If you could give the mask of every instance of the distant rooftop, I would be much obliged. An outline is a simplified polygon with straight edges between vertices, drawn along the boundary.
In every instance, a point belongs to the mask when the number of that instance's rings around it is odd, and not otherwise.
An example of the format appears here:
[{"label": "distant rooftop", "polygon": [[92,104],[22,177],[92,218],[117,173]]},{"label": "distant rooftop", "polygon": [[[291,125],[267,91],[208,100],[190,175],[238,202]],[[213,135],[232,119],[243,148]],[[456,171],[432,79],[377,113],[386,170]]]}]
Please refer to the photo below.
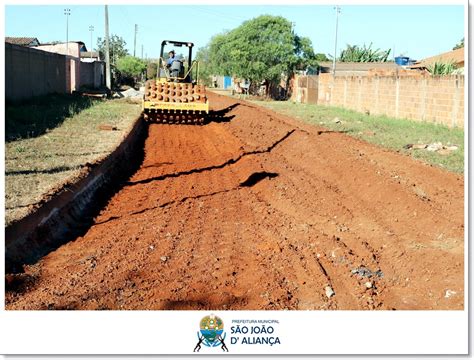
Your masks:
[{"label": "distant rooftop", "polygon": [[[65,44],[68,42],[51,42],[49,43],[44,43],[40,45],[52,45]],[[77,43],[81,45],[85,46],[85,43],[82,41],[70,41],[67,43]]]},{"label": "distant rooftop", "polygon": [[8,43],[16,45],[32,47],[30,46],[36,46],[40,45],[40,43],[38,39],[33,37],[5,37],[5,42]]},{"label": "distant rooftop", "polygon": [[[371,69],[394,69],[399,66],[393,62],[336,62],[336,70],[345,71],[367,71]],[[326,62],[319,62],[320,67],[324,69],[327,68],[332,70],[333,63],[328,61]]]},{"label": "distant rooftop", "polygon": [[413,68],[424,68],[428,66],[432,65],[437,62],[446,63],[453,63],[461,67],[465,66],[464,65],[464,47],[458,49],[450,51],[434,56],[426,58],[418,62],[411,66]]},{"label": "distant rooftop", "polygon": [[[336,62],[336,75],[344,76],[351,75],[364,75],[371,70],[395,70],[400,67],[396,63],[392,62]],[[330,60],[325,62],[319,62],[320,70],[321,73],[331,73],[333,68],[333,64]]]},{"label": "distant rooftop", "polygon": [[83,51],[85,52],[81,52],[80,55],[81,58],[90,58],[88,57],[97,58],[99,57],[99,52],[91,51]]}]

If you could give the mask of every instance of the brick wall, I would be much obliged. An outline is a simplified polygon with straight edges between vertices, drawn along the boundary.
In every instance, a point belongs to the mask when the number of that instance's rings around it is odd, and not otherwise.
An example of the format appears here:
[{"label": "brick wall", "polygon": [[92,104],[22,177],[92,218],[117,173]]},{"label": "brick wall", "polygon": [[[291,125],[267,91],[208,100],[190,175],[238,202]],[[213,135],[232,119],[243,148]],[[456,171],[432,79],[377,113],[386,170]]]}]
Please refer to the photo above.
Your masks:
[{"label": "brick wall", "polygon": [[84,62],[80,61],[80,87],[85,86],[91,88],[98,88],[104,85],[105,72],[104,67],[105,69],[105,63],[100,61],[90,62]]},{"label": "brick wall", "polygon": [[58,44],[40,45],[34,48],[52,53],[64,55],[69,55],[66,61],[66,88],[68,93],[79,90],[81,85],[80,81],[81,77],[80,49],[80,44],[76,42],[69,42],[69,44],[63,43]]},{"label": "brick wall", "polygon": [[8,101],[16,101],[28,99],[32,97],[54,93],[71,93],[84,85],[97,88],[103,85],[105,77],[104,62],[99,62],[87,63],[81,62],[79,58],[60,54],[47,51],[38,47],[31,48],[5,43],[5,96]]},{"label": "brick wall", "polygon": [[316,103],[318,100],[318,76],[314,75],[308,76],[302,76],[296,75],[292,82],[293,91],[291,95],[291,100],[302,103]]},{"label": "brick wall", "polygon": [[5,96],[7,100],[13,101],[25,99],[35,96],[43,95],[51,93],[66,93],[66,69],[65,56],[44,51],[5,43]]},{"label": "brick wall", "polygon": [[405,118],[442,124],[452,127],[464,127],[464,76],[447,76],[443,77],[421,76],[365,76],[337,77],[333,78],[331,74],[320,74],[318,82],[317,104],[346,107],[361,112],[368,112],[372,114],[382,114],[397,118]]}]

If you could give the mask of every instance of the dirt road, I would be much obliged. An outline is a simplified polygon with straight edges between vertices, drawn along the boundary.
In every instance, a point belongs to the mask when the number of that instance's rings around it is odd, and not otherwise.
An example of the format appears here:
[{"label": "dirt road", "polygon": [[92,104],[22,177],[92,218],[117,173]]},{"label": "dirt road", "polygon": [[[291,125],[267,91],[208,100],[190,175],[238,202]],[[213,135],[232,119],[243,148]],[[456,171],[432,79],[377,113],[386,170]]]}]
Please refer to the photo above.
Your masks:
[{"label": "dirt road", "polygon": [[399,154],[373,146],[340,133],[326,131],[230,98],[211,94],[210,100],[214,109],[222,111],[215,121],[204,126],[151,125],[145,145],[145,158],[141,167],[101,211],[86,234],[52,252],[35,265],[27,267],[28,287],[6,293],[6,309],[428,309],[464,309],[464,268],[463,241],[464,182],[463,177],[421,163]]}]

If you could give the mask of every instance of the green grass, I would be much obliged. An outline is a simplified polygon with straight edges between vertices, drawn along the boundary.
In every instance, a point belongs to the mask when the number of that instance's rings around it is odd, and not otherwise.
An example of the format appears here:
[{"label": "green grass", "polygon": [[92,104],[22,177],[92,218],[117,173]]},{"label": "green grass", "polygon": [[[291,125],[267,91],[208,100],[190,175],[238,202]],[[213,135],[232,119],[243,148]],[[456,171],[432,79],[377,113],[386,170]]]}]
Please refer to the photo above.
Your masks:
[{"label": "green grass", "polygon": [[[26,215],[30,210],[29,206],[38,202],[42,196],[64,182],[77,176],[84,165],[108,154],[114,150],[129,131],[134,121],[141,112],[141,105],[123,99],[105,101],[89,100],[89,106],[79,106],[68,104],[74,109],[60,121],[37,115],[23,119],[16,130],[13,122],[7,132],[11,137],[5,147],[5,180],[6,220],[7,224]],[[17,114],[27,114],[37,110],[37,104],[25,104],[23,109],[17,108],[13,111]],[[28,122],[34,131],[35,136],[16,136],[27,133],[24,128]],[[60,109],[56,113],[66,114],[64,99],[60,99],[58,105]],[[118,129],[115,131],[99,130],[99,125],[110,125]],[[51,104],[58,99],[54,96],[50,98]],[[38,119],[39,123],[34,123],[33,119]],[[47,109],[51,105],[42,105]],[[14,133],[17,140],[12,140]],[[40,128],[45,129],[38,132]]]},{"label": "green grass", "polygon": [[[296,117],[306,122],[332,130],[344,131],[349,135],[381,146],[408,154],[419,160],[432,164],[456,173],[464,173],[464,130],[457,128],[452,129],[443,125],[404,119],[397,119],[384,116],[378,116],[362,114],[348,109],[310,104],[301,104],[288,101],[252,101],[257,104],[289,116]],[[407,150],[403,147],[408,144],[429,144],[440,141],[443,145],[455,145],[459,146],[458,150],[454,151],[447,155],[425,150]],[[339,123],[335,123],[335,118],[340,119]]]}]

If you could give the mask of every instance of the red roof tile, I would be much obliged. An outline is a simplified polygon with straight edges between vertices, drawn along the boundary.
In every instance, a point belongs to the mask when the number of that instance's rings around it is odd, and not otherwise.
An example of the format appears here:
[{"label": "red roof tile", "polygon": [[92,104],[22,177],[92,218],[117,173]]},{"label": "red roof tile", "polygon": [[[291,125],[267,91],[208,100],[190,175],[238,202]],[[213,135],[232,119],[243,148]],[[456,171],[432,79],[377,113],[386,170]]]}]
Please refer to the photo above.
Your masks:
[{"label": "red roof tile", "polygon": [[8,43],[16,45],[25,46],[36,46],[40,44],[37,38],[31,37],[5,37],[5,42]]}]

